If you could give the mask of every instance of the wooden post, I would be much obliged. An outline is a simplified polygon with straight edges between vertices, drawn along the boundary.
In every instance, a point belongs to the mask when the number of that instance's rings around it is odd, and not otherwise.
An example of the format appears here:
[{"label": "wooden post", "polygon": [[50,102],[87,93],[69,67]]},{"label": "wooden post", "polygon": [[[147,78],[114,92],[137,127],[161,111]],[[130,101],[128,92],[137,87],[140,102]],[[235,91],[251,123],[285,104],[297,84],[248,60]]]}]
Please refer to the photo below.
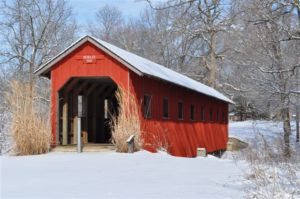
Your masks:
[{"label": "wooden post", "polygon": [[127,141],[128,149],[128,153],[134,153],[134,137],[136,136],[132,135],[127,139],[126,143]]},{"label": "wooden post", "polygon": [[78,95],[78,97],[77,104],[78,102],[77,109],[77,119],[78,117],[77,126],[77,152],[80,153],[81,153],[82,149],[82,140],[81,136],[82,132],[81,125],[81,118],[86,116],[86,112],[85,101],[84,96],[80,95]]},{"label": "wooden post", "polygon": [[82,152],[82,147],[81,132],[81,118],[80,116],[76,119],[78,120],[77,123],[78,127],[77,128],[77,152],[80,153]]},{"label": "wooden post", "polygon": [[62,112],[63,110],[63,116],[62,114],[63,120],[63,136],[62,145],[67,145],[68,143],[68,101],[67,97],[68,98],[66,94],[64,96],[63,108]]},{"label": "wooden post", "polygon": [[73,123],[73,143],[71,144],[77,144],[77,137],[78,133],[77,135],[78,129],[78,116],[74,116]]}]

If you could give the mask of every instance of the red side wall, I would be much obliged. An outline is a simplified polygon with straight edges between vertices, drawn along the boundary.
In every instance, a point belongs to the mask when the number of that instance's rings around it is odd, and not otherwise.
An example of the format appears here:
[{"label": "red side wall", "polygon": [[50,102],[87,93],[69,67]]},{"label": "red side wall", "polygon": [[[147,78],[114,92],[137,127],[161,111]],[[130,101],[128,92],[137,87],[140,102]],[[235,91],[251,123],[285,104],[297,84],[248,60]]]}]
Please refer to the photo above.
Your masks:
[{"label": "red side wall", "polygon": [[[162,144],[169,147],[170,153],[177,156],[191,157],[196,156],[196,147],[205,148],[209,153],[217,150],[226,149],[228,138],[228,104],[210,97],[174,85],[160,80],[153,80],[153,78],[144,77],[140,77],[131,72],[130,71],[131,84],[136,94],[140,97],[139,101],[142,101],[144,93],[152,96],[152,117],[149,119],[142,119],[142,123],[143,131],[146,132],[144,137],[145,141],[145,148],[153,152],[157,146]],[[165,97],[169,98],[169,119],[163,119],[163,98]],[[184,119],[182,120],[178,120],[178,102],[183,101]],[[195,115],[195,119],[193,122],[190,117],[190,107],[192,103],[194,105]],[[201,121],[201,106],[205,107],[205,121]],[[209,109],[213,108],[213,121],[210,121],[210,116]],[[219,112],[219,117],[217,121],[217,109]],[[225,120],[221,117],[224,112]]]},{"label": "red side wall", "polygon": [[[53,144],[55,144],[56,136],[56,108],[57,93],[62,86],[72,77],[84,77],[89,76],[93,77],[100,76],[109,76],[119,85],[126,89],[130,86],[130,90],[135,94],[140,102],[143,98],[144,94],[148,94],[152,95],[152,115],[151,119],[142,119],[143,136],[145,141],[145,149],[155,152],[155,148],[162,143],[166,144],[169,148],[170,153],[177,156],[182,156],[191,157],[196,156],[196,147],[204,147],[210,152],[222,149],[226,149],[226,145],[228,137],[228,104],[210,97],[185,89],[163,81],[147,77],[141,77],[130,71],[120,63],[91,44],[87,42],[75,50],[60,62],[55,65],[51,71],[51,82],[52,80],[51,91],[52,95],[51,120],[53,140]],[[162,114],[163,107],[162,102],[164,97],[168,97],[169,101],[169,119],[163,119]],[[84,64],[81,58],[85,55],[99,55],[100,59],[96,63]],[[182,101],[184,105],[184,120],[178,120],[178,114],[177,105],[178,101]],[[193,103],[195,107],[195,121],[190,121],[190,106]],[[204,105],[206,112],[205,121],[200,121],[200,107]],[[219,110],[220,119],[223,111],[225,115],[225,121],[216,121],[216,110]],[[208,121],[209,115],[209,108],[213,108],[214,112],[214,117],[213,121]]]}]

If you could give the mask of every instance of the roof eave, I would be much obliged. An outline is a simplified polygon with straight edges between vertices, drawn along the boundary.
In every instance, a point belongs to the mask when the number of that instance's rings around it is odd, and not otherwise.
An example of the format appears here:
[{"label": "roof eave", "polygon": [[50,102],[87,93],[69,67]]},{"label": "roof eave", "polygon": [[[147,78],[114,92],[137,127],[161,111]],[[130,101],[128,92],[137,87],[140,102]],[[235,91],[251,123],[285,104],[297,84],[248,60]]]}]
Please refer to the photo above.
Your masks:
[{"label": "roof eave", "polygon": [[229,104],[233,104],[234,106],[235,102],[231,100],[224,96],[224,97],[228,99],[221,99],[217,97],[209,95],[210,94],[203,93],[196,90],[192,89],[188,87],[183,86],[167,80],[165,79],[159,78],[159,77],[147,74],[144,74],[144,75],[149,77],[152,78],[165,82],[170,83],[183,88],[188,89],[195,92],[200,93],[206,96],[219,100],[223,102],[225,102]]}]

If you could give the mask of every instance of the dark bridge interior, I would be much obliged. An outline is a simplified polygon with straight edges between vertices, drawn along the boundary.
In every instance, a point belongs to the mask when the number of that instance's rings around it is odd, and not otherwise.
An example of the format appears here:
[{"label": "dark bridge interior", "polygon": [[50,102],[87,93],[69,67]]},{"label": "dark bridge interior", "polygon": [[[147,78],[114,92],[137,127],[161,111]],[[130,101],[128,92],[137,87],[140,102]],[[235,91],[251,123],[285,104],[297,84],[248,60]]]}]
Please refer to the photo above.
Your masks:
[{"label": "dark bridge interior", "polygon": [[110,77],[103,77],[83,78],[71,78],[59,92],[58,109],[58,131],[57,142],[63,145],[72,144],[77,144],[78,99],[78,95],[82,95],[85,101],[83,109],[86,114],[81,120],[81,135],[83,144],[92,143],[111,143],[111,129],[110,124],[112,116],[116,115],[118,110],[118,103],[116,99],[115,94],[117,87],[116,83]]}]

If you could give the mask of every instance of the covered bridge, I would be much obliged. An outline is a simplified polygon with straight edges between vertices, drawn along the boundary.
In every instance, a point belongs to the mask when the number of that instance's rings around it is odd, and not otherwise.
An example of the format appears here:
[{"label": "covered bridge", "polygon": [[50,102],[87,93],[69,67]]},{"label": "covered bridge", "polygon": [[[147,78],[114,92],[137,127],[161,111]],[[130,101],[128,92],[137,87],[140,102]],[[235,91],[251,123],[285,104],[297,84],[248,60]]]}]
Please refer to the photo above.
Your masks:
[{"label": "covered bridge", "polygon": [[82,122],[82,139],[84,143],[109,143],[111,139],[111,130],[108,125],[110,118],[106,112],[113,112],[117,110],[118,103],[115,97],[115,91],[119,87],[131,92],[142,103],[140,107],[141,123],[144,141],[144,148],[151,151],[155,151],[157,139],[165,139],[169,145],[168,150],[172,155],[190,157],[195,156],[197,147],[205,148],[209,152],[226,149],[228,137],[228,104],[233,102],[222,94],[214,89],[158,64],[105,42],[90,36],[84,36],[75,42],[69,47],[40,67],[34,72],[38,75],[47,77],[51,79],[51,120],[53,147],[57,145],[76,144],[77,112],[76,108],[78,94],[86,97],[86,116]]}]

